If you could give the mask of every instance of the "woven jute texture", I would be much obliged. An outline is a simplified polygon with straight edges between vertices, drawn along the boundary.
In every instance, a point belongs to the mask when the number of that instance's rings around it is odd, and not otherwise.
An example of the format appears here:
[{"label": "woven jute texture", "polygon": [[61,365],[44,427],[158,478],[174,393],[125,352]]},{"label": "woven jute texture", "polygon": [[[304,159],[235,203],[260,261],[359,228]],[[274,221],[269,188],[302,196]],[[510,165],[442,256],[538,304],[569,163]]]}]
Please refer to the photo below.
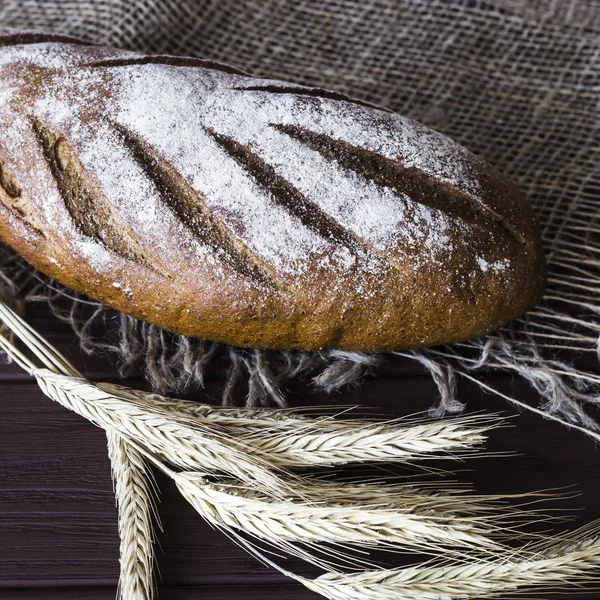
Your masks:
[{"label": "woven jute texture", "polygon": [[[549,287],[542,304],[506,329],[470,343],[406,354],[429,368],[440,389],[442,410],[459,410],[453,386],[456,373],[482,381],[476,370],[493,368],[508,370],[527,378],[541,394],[544,410],[596,430],[597,426],[584,410],[600,398],[600,378],[596,372],[600,303],[600,218],[600,4],[595,0],[516,0],[407,2],[402,0],[282,0],[276,1],[194,0],[4,0],[0,5],[0,25],[62,32],[94,42],[147,52],[193,55],[229,63],[251,73],[334,89],[387,107],[449,135],[514,179],[533,201],[542,225],[550,269]],[[350,381],[378,358],[359,355],[248,352],[226,348],[233,363],[231,386],[244,368],[250,376],[251,404],[270,397],[282,403],[280,384],[285,378],[320,367],[320,383],[326,387]],[[119,343],[112,346],[127,364],[144,354],[150,378],[159,389],[202,379],[203,369],[215,345],[174,336],[122,317]],[[73,311],[68,316],[89,350],[95,346]],[[52,298],[53,288],[38,286],[29,299]],[[105,313],[98,307],[95,319]]]}]

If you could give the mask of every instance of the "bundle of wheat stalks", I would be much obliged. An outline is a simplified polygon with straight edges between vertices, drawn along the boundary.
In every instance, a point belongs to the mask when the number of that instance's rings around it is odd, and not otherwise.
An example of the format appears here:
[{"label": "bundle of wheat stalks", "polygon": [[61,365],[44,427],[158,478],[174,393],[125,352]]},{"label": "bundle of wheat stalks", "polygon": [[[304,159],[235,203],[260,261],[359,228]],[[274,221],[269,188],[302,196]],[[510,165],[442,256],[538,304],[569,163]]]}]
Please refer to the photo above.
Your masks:
[{"label": "bundle of wheat stalks", "polygon": [[[5,304],[0,304],[0,318],[4,325],[0,345],[9,356],[35,378],[47,396],[106,430],[118,505],[121,546],[120,596],[125,600],[149,599],[153,594],[153,554],[154,490],[149,464],[166,473],[201,516],[267,563],[325,597],[337,600],[440,599],[487,597],[527,588],[552,588],[593,579],[600,564],[600,527],[594,526],[561,537],[528,536],[515,532],[512,521],[541,518],[535,511],[500,504],[497,497],[468,494],[448,485],[379,482],[343,483],[331,479],[331,467],[356,463],[420,463],[431,457],[464,458],[478,451],[487,431],[500,425],[496,417],[477,415],[438,421],[395,420],[383,422],[343,419],[290,409],[226,409],[160,396],[108,383],[93,383],[85,379],[62,355]],[[425,554],[430,558],[414,567],[380,568],[350,553],[351,548],[392,550]],[[288,572],[266,555],[268,547],[309,560],[324,570],[324,574],[311,579]],[[318,477],[319,469],[327,466],[329,478]]]}]

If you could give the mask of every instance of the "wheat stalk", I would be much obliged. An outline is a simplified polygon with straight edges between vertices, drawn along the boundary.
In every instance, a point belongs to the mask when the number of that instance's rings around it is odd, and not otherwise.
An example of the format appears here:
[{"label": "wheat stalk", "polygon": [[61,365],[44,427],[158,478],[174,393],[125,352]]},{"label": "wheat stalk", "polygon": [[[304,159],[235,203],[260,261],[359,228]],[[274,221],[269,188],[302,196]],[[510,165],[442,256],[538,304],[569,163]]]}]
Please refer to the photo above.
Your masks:
[{"label": "wheat stalk", "polygon": [[247,490],[236,484],[213,484],[195,473],[177,473],[173,477],[179,489],[192,505],[215,525],[240,530],[276,545],[283,541],[298,543],[332,543],[360,546],[364,548],[381,546],[449,554],[463,552],[468,548],[471,552],[482,551],[490,552],[500,550],[502,546],[485,536],[486,528],[472,521],[433,515],[423,516],[409,511],[389,508],[371,507],[366,504],[353,505],[319,504],[292,499],[275,501],[253,489]]},{"label": "wheat stalk", "polygon": [[100,383],[96,386],[114,397],[129,398],[163,415],[167,419],[179,418],[182,424],[193,423],[195,427],[205,427],[231,437],[233,445],[242,442],[244,451],[255,455],[268,454],[270,464],[285,467],[333,466],[361,462],[395,462],[437,457],[442,453],[460,457],[466,456],[485,441],[485,432],[499,426],[501,421],[488,415],[472,415],[445,421],[437,421],[408,425],[398,419],[381,423],[371,423],[354,420],[336,420],[329,417],[312,419],[298,416],[291,409],[272,409],[273,416],[264,410],[257,410],[257,417],[251,417],[251,409],[215,409],[207,405],[148,394],[113,384]]},{"label": "wheat stalk", "polygon": [[[366,483],[341,485],[290,472],[291,467],[306,466],[320,467],[348,462],[403,460],[411,463],[440,452],[469,454],[498,422],[478,418],[456,419],[440,423],[367,423],[312,417],[292,411],[273,413],[247,410],[232,412],[160,397],[111,384],[93,384],[83,378],[55,349],[1,302],[0,317],[35,357],[34,361],[1,334],[0,347],[37,380],[46,395],[106,430],[120,512],[121,558],[120,592],[123,600],[146,600],[152,596],[151,482],[145,464],[147,460],[172,478],[182,493],[206,520],[221,529],[262,560],[331,600],[443,599],[483,597],[515,590],[590,579],[600,566],[600,543],[597,530],[582,531],[579,535],[525,545],[516,550],[504,542],[516,537],[510,529],[499,529],[496,521],[525,514],[495,506],[496,497],[467,495],[464,490],[422,485]],[[400,551],[411,549],[438,557],[423,564],[403,569],[370,569],[355,573],[341,573],[332,561],[344,562],[344,547],[383,547]],[[327,569],[325,574],[312,580],[288,572],[267,558],[241,534],[311,560]],[[322,543],[335,545],[329,561],[312,556],[311,549]]]},{"label": "wheat stalk", "polygon": [[[171,412],[192,418],[210,419],[213,424],[220,427],[249,428],[258,430],[266,428],[274,428],[282,431],[305,426],[311,423],[310,415],[316,411],[310,408],[257,408],[235,407],[222,407],[186,400],[172,398],[157,394],[134,389],[111,382],[104,382],[99,384],[104,390],[117,395],[131,397],[167,409]],[[321,415],[314,419],[320,423],[331,420],[332,425],[339,423],[326,416]],[[330,412],[335,412],[335,407],[329,407]]]},{"label": "wheat stalk", "polygon": [[152,515],[157,515],[152,505],[153,492],[151,484],[151,475],[140,452],[135,448],[125,442],[121,436],[113,431],[107,430],[108,452],[111,463],[115,492],[119,513],[120,561],[119,593],[122,600],[153,600],[153,538]]},{"label": "wheat stalk", "polygon": [[555,592],[558,586],[572,585],[580,581],[587,581],[598,578],[600,565],[600,538],[592,531],[590,537],[576,543],[553,543],[545,552],[539,553],[532,552],[528,557],[516,560],[507,553],[499,559],[488,561],[471,561],[465,564],[433,564],[423,567],[369,571],[350,574],[329,573],[314,579],[296,578],[310,589],[332,600],[389,600],[393,598],[402,598],[408,600],[445,600],[490,597],[500,594],[516,593],[519,588],[548,588]]},{"label": "wheat stalk", "polygon": [[288,485],[263,458],[251,456],[240,449],[241,441],[228,442],[224,435],[221,440],[201,427],[194,427],[182,423],[176,418],[168,419],[144,406],[126,399],[111,395],[84,379],[54,373],[46,369],[33,369],[32,373],[44,393],[64,406],[86,418],[103,429],[113,429],[130,441],[134,441],[166,462],[183,469],[199,470],[204,473],[219,473],[234,476],[242,481],[253,482],[259,487],[279,496],[284,494]]}]

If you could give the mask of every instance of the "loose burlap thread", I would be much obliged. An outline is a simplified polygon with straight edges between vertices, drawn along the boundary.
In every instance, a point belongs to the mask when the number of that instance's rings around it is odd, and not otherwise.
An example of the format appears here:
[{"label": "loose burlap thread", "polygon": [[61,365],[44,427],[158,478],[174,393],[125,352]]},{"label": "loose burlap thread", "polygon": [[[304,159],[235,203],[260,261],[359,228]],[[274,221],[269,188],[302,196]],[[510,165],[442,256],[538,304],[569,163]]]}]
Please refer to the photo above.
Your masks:
[{"label": "loose burlap thread", "polygon": [[[484,384],[476,373],[492,368],[515,373],[527,379],[540,394],[545,412],[598,432],[600,428],[586,410],[600,402],[600,377],[596,371],[600,325],[600,223],[598,213],[600,197],[600,6],[593,0],[480,1],[302,0],[255,1],[227,0],[27,0],[4,0],[0,5],[0,25],[42,29],[142,52],[192,55],[229,63],[251,73],[329,88],[387,107],[451,136],[515,180],[532,200],[542,226],[549,267],[549,285],[542,304],[505,329],[471,342],[403,354],[428,368],[441,391],[435,412],[458,411],[463,407],[456,397],[455,380],[461,374]],[[233,402],[235,388],[242,379],[247,382],[247,404],[284,403],[283,385],[291,378],[311,373],[318,385],[330,389],[356,381],[366,369],[375,366],[382,357],[357,353],[331,352],[271,352],[239,349],[171,334],[103,307],[44,278],[8,250],[3,260],[6,286],[29,302],[44,301],[75,328],[86,351],[112,351],[120,357],[123,372],[142,362],[152,385],[159,390],[182,390],[203,382],[204,372],[216,354],[225,353],[232,363],[223,394],[224,404]],[[96,337],[93,332],[96,323],[116,323],[114,339]],[[64,309],[65,296],[73,300],[69,310]]]}]

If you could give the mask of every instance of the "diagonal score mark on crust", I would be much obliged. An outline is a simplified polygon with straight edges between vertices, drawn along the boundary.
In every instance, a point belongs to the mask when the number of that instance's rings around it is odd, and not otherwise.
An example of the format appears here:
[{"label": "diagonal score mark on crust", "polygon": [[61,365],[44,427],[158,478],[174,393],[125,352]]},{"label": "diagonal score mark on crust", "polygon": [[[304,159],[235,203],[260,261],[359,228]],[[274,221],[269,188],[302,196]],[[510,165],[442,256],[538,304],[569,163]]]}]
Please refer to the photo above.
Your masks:
[{"label": "diagonal score mark on crust", "polygon": [[290,183],[285,179],[276,173],[274,168],[268,164],[259,156],[248,147],[227,136],[220,134],[209,128],[207,132],[227,154],[243,167],[246,173],[252,177],[260,187],[269,192],[275,201],[300,220],[304,225],[317,233],[324,238],[349,247],[351,250],[355,248],[358,240],[352,233],[346,230],[316,204],[307,198]]},{"label": "diagonal score mark on crust", "polygon": [[35,232],[45,237],[47,237],[40,221],[27,197],[23,193],[22,189],[14,175],[2,161],[0,161],[0,203],[13,212],[18,218],[23,223]]},{"label": "diagonal score mark on crust", "polygon": [[476,225],[492,223],[501,227],[503,231],[522,244],[526,243],[522,234],[509,225],[502,217],[468,194],[427,174],[415,167],[407,167],[376,152],[355,146],[343,141],[293,125],[275,124],[271,123],[270,126],[286,134],[327,158],[334,160],[344,168],[355,173],[359,176],[380,186],[389,188],[398,194],[406,195],[413,201],[446,214]]},{"label": "diagonal score mark on crust", "polygon": [[343,227],[317,204],[305,196],[282,176],[278,175],[273,167],[267,163],[247,146],[240,143],[232,138],[216,132],[212,128],[207,128],[207,132],[225,151],[230,157],[234,159],[257,184],[271,195],[273,200],[302,222],[302,224],[330,242],[345,247],[356,256],[362,251],[375,256],[388,266],[396,268],[390,258],[372,246],[353,232]]},{"label": "diagonal score mark on crust", "polygon": [[215,61],[191,57],[184,57],[168,55],[149,55],[126,58],[116,58],[89,62],[79,65],[84,68],[117,67],[122,67],[134,65],[141,65],[154,64],[178,67],[197,67],[220,71],[229,74],[249,76],[247,73],[235,67]]},{"label": "diagonal score mark on crust", "polygon": [[239,91],[261,91],[274,94],[292,94],[298,96],[303,96],[327,99],[347,102],[353,104],[386,112],[393,112],[388,109],[368,102],[353,98],[341,93],[317,87],[305,87],[290,85],[277,85],[268,84],[264,85],[255,85],[233,88]]},{"label": "diagonal score mark on crust", "polygon": [[136,238],[133,232],[122,216],[116,211],[112,203],[102,191],[93,177],[82,164],[75,151],[60,133],[37,117],[31,115],[30,119],[36,135],[42,147],[45,158],[56,181],[58,189],[68,212],[80,233],[92,239],[117,255],[151,268],[168,276],[156,263],[151,255]]},{"label": "diagonal score mark on crust", "polygon": [[132,155],[156,187],[162,200],[181,223],[185,226],[202,242],[209,245],[226,264],[239,274],[260,284],[283,289],[285,285],[283,281],[271,267],[255,254],[239,239],[229,229],[211,210],[198,192],[192,188],[182,175],[143,138],[122,125],[113,123],[114,128],[119,132]]},{"label": "diagonal score mark on crust", "polygon": [[29,31],[2,31],[0,28],[0,47],[23,45],[29,45],[45,43],[58,43],[82,45],[93,45],[92,43],[76,38],[64,35]]}]

